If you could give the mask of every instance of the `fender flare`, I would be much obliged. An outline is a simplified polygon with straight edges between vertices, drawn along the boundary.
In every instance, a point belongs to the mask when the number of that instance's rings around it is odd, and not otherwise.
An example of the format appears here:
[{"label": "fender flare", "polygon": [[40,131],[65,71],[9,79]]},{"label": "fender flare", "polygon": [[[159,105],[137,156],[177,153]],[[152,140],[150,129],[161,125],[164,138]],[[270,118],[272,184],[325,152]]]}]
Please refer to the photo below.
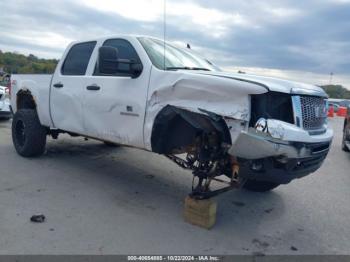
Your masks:
[{"label": "fender flare", "polygon": [[30,80],[27,80],[22,82],[20,87],[17,91],[15,95],[15,99],[12,101],[15,102],[14,114],[18,109],[18,96],[24,93],[24,94],[29,95],[31,96],[35,105],[35,109],[38,115],[40,121],[42,124],[42,118],[41,114],[42,110],[40,103],[38,103],[36,102],[41,100],[40,99],[38,91],[36,87],[35,86],[35,82]]}]

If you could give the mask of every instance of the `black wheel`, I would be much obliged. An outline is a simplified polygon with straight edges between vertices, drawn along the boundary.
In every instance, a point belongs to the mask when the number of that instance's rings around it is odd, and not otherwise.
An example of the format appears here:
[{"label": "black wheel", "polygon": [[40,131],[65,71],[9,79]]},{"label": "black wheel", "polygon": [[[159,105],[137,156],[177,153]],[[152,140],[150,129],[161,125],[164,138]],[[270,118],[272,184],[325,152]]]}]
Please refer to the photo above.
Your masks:
[{"label": "black wheel", "polygon": [[109,147],[117,147],[120,145],[110,142],[104,141],[104,144]]},{"label": "black wheel", "polygon": [[249,191],[258,192],[266,192],[271,190],[275,188],[281,184],[265,181],[250,180],[249,178],[243,186],[243,188]]},{"label": "black wheel", "polygon": [[344,128],[343,132],[342,145],[342,150],[346,152],[350,152],[349,148],[347,147],[345,143],[346,139],[346,131]]},{"label": "black wheel", "polygon": [[43,154],[45,149],[47,131],[45,127],[41,125],[39,119],[35,110],[27,109],[21,109],[16,112],[13,118],[12,125],[12,138],[14,146],[18,154],[24,157],[31,157],[38,156]]}]

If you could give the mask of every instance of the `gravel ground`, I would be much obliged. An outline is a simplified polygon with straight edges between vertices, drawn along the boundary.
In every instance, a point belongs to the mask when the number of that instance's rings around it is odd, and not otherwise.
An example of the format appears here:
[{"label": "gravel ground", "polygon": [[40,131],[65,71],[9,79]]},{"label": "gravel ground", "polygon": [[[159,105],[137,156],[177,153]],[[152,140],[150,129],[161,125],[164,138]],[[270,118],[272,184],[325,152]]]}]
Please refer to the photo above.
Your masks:
[{"label": "gravel ground", "polygon": [[[230,191],[216,198],[218,204],[217,223],[213,229],[207,230],[185,223],[182,216],[183,202],[185,197],[190,190],[191,180],[190,173],[179,168],[164,157],[147,152],[128,148],[110,148],[97,141],[62,136],[57,140],[48,139],[47,153],[42,157],[34,159],[23,159],[15,153],[11,139],[10,121],[0,121],[0,254],[267,254],[350,254],[350,155],[340,149],[342,121],[341,117],[330,120],[335,132],[335,138],[330,153],[321,169],[307,177],[279,187],[273,191],[265,194],[242,191]],[[36,213],[44,213],[47,221],[40,224],[30,223],[30,217]]]}]

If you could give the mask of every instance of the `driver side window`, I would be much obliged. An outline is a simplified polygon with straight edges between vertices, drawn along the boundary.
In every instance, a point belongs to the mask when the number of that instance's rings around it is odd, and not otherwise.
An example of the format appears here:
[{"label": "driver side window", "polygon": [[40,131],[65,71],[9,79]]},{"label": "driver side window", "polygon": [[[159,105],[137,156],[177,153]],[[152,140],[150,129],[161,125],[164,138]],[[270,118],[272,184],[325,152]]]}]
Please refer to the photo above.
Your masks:
[{"label": "driver side window", "polygon": [[[121,59],[125,59],[134,61],[137,63],[141,63],[141,61],[136,51],[129,41],[122,39],[107,39],[103,44],[103,46],[107,46],[116,48],[118,51],[118,58]],[[122,73],[125,72],[130,71],[130,64],[124,63],[119,63],[118,66],[120,72],[118,72],[110,76],[128,76],[130,75],[126,73]],[[104,75],[106,74],[101,74],[98,67],[97,63],[95,67],[94,75]]]}]

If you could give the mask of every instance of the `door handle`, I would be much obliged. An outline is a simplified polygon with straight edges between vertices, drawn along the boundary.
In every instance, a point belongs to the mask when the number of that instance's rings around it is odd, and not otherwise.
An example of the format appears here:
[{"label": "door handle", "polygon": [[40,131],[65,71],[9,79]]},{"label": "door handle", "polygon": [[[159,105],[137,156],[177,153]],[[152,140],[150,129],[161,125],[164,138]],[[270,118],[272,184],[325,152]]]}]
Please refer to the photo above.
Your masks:
[{"label": "door handle", "polygon": [[96,85],[90,85],[86,87],[87,90],[91,90],[95,91],[100,90],[100,86]]},{"label": "door handle", "polygon": [[56,83],[53,85],[55,88],[62,88],[64,85],[60,82]]}]

